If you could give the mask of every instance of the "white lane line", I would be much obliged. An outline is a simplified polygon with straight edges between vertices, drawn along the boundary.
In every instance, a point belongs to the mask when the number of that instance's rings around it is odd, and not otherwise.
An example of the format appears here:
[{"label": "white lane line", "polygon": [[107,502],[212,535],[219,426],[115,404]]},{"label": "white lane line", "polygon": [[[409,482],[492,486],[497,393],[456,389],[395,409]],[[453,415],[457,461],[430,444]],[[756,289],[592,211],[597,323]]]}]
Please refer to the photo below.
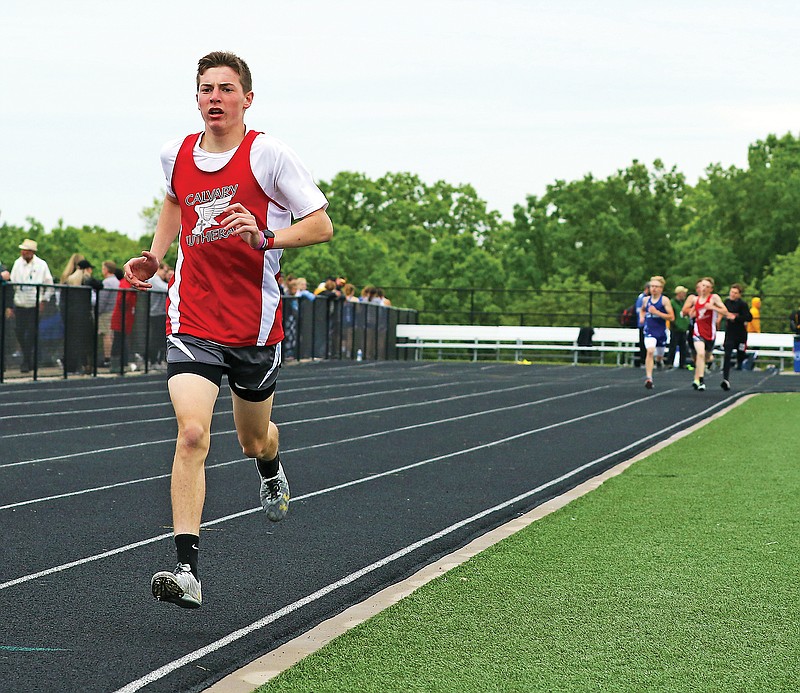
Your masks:
[{"label": "white lane line", "polygon": [[[71,394],[67,397],[54,399],[40,400],[5,401],[0,403],[0,408],[7,407],[19,407],[27,405],[48,405],[53,403],[72,402],[78,399],[82,402],[89,400],[114,398],[144,395],[151,395],[155,392],[160,395],[164,393],[163,387],[155,389],[132,391],[125,390],[115,393],[93,395]],[[384,379],[373,379],[366,381],[360,381],[326,384],[319,384],[301,388],[292,388],[291,392],[315,391],[328,388],[358,387],[367,384],[391,382],[396,383],[398,379],[382,378]],[[81,411],[70,413],[83,413]]]},{"label": "white lane line", "polygon": [[[511,506],[568,479],[589,468],[640,445],[677,427],[685,425],[685,421],[679,421],[672,425],[659,430],[611,453],[604,455],[522,494],[475,514],[403,548],[348,575],[252,623],[173,661],[118,689],[115,693],[132,693],[164,677],[182,667],[243,638],[357,580],[417,550],[493,513]],[[719,406],[721,402],[694,416],[705,415]],[[735,398],[731,395],[724,402]]]},{"label": "white lane line", "polygon": [[[461,456],[474,452],[486,449],[535,434],[598,416],[641,403],[641,398],[615,407],[566,420],[487,443],[420,461],[306,494],[292,499],[292,501],[303,500],[361,484],[445,459]],[[158,536],[51,568],[5,582],[0,584],[0,590],[104,558],[170,537],[171,533]],[[254,513],[263,511],[260,506],[202,523],[201,527],[212,526]],[[651,396],[650,399],[667,394],[669,390]],[[683,421],[674,425],[682,425]]]},{"label": "white lane line", "polygon": [[[440,389],[454,384],[463,385],[485,383],[481,378],[469,381],[460,381],[456,383],[443,383],[414,387],[409,387],[355,394],[344,395],[340,397],[329,397],[316,400],[305,400],[294,402],[278,403],[275,407],[276,412],[293,407],[305,407],[316,404],[361,399],[373,396],[380,396],[413,392],[429,389]],[[174,413],[169,416],[146,419],[137,419],[125,421],[63,428],[55,428],[45,431],[37,431],[35,435],[57,434],[81,430],[93,430],[106,427],[126,425],[137,425],[174,420]],[[141,411],[142,405],[112,407],[94,410],[83,410],[80,414],[85,415],[87,411],[93,411],[107,413],[135,409]],[[18,416],[28,419],[42,417],[50,418],[55,414],[45,412],[33,414],[23,414]],[[231,399],[230,394],[221,394],[217,399],[217,404]],[[232,409],[214,411],[213,416],[232,413]],[[148,404],[147,407],[166,406],[171,407],[171,402]],[[0,436],[0,440],[15,437],[20,434],[17,432]],[[15,417],[9,416],[3,416],[4,422]],[[57,412],[56,414],[73,414],[77,412]]]},{"label": "white lane line", "polygon": [[[29,465],[44,462],[49,462],[97,454],[101,454],[154,445],[174,444],[175,436],[165,439],[161,439],[99,449],[88,450],[20,461],[0,464],[0,469]],[[465,415],[443,419],[403,428],[389,430],[348,439],[350,441],[373,437],[377,435],[387,435],[395,432],[423,426],[435,425],[508,410],[535,405],[540,403],[592,392],[597,390],[615,387],[614,385],[606,385],[542,400],[536,400],[509,407],[503,407],[492,410],[483,410]],[[485,396],[485,392],[477,394],[471,393],[467,395],[459,395],[439,400],[390,406],[383,409],[385,411],[433,404],[476,396]],[[353,412],[349,411],[332,415],[305,419],[284,423],[277,422],[279,426],[302,424],[353,416]],[[235,433],[235,428],[212,432],[210,436],[229,435]],[[540,386],[534,384],[517,386],[508,390]],[[330,441],[313,447],[323,447],[327,445],[338,444],[339,441]],[[370,413],[380,410],[372,409],[362,413]]]}]

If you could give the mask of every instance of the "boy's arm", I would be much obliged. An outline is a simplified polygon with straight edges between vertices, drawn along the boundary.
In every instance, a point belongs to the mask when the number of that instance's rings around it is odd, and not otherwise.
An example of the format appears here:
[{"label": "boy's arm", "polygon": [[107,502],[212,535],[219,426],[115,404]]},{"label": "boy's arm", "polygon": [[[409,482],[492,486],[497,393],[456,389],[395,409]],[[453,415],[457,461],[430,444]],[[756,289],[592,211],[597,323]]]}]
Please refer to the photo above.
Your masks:
[{"label": "boy's arm", "polygon": [[671,300],[668,299],[664,301],[665,308],[665,312],[669,321],[674,322],[675,318],[675,313],[672,304]]},{"label": "boy's arm", "polygon": [[275,231],[275,248],[292,248],[303,247],[330,241],[333,236],[333,225],[325,209],[320,209],[313,212],[286,229]]},{"label": "boy's arm", "polygon": [[240,235],[253,249],[262,250],[304,247],[329,241],[333,235],[333,225],[324,208],[316,210],[285,229],[259,230],[254,215],[240,203],[236,203],[223,210],[227,214],[220,223],[234,235]]},{"label": "boy's arm", "polygon": [[726,307],[718,294],[713,294],[711,301],[712,306],[724,317],[728,319],[732,319],[732,316],[735,317],[735,314],[730,313]]},{"label": "boy's arm", "polygon": [[142,290],[151,288],[151,284],[147,282],[157,271],[160,263],[179,233],[180,227],[180,207],[176,198],[166,195],[158,221],[150,251],[143,251],[140,257],[133,258],[126,263],[124,267],[125,276],[134,288]]}]

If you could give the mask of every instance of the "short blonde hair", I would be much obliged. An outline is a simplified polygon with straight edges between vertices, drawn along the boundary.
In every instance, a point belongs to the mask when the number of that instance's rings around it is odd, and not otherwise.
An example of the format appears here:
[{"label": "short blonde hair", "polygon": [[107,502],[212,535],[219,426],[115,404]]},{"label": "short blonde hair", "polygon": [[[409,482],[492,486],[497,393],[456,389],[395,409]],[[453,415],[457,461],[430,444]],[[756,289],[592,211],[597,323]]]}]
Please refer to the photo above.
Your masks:
[{"label": "short blonde hair", "polygon": [[655,275],[650,278],[650,283],[652,284],[654,282],[659,283],[662,287],[662,288],[666,285],[664,277],[659,275]]}]

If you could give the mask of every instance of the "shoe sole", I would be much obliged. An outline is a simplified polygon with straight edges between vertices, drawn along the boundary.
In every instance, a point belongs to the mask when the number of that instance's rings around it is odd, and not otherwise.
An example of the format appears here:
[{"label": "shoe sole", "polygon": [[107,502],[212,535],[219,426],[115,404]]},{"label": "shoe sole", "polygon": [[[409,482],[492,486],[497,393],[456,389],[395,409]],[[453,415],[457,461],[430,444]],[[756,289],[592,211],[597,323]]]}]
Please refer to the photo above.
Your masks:
[{"label": "shoe sole", "polygon": [[289,502],[290,499],[288,494],[283,494],[279,503],[267,505],[264,509],[268,519],[273,522],[280,522],[285,518],[288,512]]},{"label": "shoe sole", "polygon": [[173,574],[168,572],[162,572],[154,575],[151,581],[151,590],[153,595],[156,600],[175,604],[183,608],[188,608],[193,609],[200,608],[201,602],[186,593],[176,582]]}]

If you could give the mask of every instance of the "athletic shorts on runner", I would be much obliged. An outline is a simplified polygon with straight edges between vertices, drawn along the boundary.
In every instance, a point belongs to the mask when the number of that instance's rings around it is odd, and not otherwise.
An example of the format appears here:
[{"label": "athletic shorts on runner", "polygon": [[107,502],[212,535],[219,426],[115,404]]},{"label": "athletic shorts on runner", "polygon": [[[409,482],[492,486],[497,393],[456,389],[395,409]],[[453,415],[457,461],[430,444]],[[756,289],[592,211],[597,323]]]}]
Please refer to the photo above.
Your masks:
[{"label": "athletic shorts on runner", "polygon": [[656,336],[645,335],[643,341],[645,348],[650,349],[652,348],[656,350],[657,355],[663,356],[667,342],[666,334],[662,335]]},{"label": "athletic shorts on runner", "polygon": [[223,374],[227,375],[231,390],[245,400],[258,402],[266,400],[274,391],[279,369],[281,364],[281,343],[269,346],[229,347],[188,335],[167,335],[167,350],[168,378],[178,374],[187,373],[197,374],[220,386]]},{"label": "athletic shorts on runner", "polygon": [[706,351],[708,353],[712,352],[714,348],[715,344],[715,339],[708,340],[710,339],[705,339],[697,335],[693,335],[692,338],[693,343],[704,342]]}]

